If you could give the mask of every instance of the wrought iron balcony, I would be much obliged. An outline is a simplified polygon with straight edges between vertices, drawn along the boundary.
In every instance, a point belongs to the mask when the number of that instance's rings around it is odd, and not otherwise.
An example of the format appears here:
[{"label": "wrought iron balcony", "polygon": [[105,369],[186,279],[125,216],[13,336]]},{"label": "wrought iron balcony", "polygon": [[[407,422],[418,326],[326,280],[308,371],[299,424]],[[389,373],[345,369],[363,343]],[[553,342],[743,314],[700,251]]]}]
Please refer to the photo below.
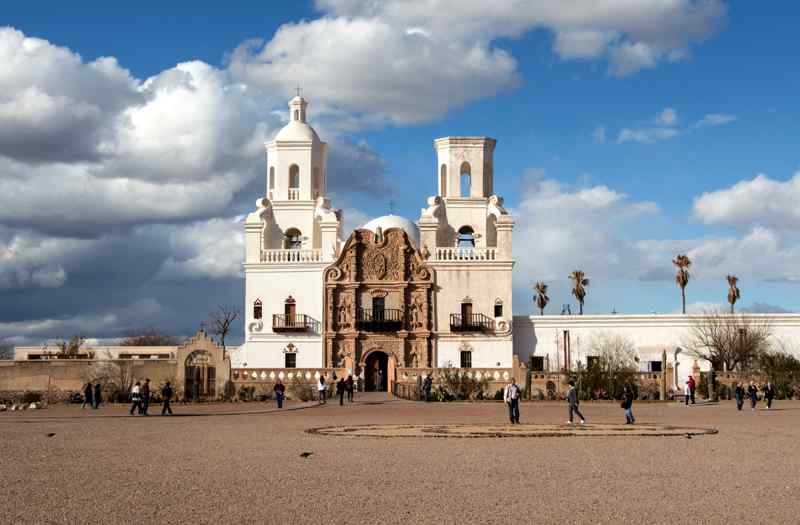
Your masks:
[{"label": "wrought iron balcony", "polygon": [[465,316],[461,314],[450,314],[450,328],[451,332],[473,332],[490,331],[494,329],[494,320],[486,315],[478,313],[474,313]]},{"label": "wrought iron balcony", "polygon": [[388,309],[386,308],[380,309],[358,308],[357,313],[356,326],[359,330],[380,332],[397,331],[403,329],[403,311],[399,309]]},{"label": "wrought iron balcony", "polygon": [[286,315],[288,314],[273,314],[273,321],[272,328],[274,332],[303,332],[308,330],[312,327],[313,319],[305,314]]}]

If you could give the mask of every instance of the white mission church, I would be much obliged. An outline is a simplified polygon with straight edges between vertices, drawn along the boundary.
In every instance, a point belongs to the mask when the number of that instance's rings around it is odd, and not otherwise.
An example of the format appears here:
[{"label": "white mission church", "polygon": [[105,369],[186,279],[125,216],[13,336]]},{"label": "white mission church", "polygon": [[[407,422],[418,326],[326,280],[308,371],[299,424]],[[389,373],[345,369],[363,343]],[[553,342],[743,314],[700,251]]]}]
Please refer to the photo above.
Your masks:
[{"label": "white mission church", "polygon": [[[344,369],[358,373],[363,369],[369,389],[388,389],[393,381],[415,377],[425,369],[451,367],[479,370],[495,379],[506,380],[521,363],[552,371],[587,360],[586,343],[599,331],[621,334],[636,344],[642,372],[660,372],[665,352],[676,389],[694,368],[709,368],[682,349],[691,321],[684,315],[512,316],[513,219],[503,207],[503,199],[493,192],[493,156],[496,140],[486,137],[445,137],[434,140],[437,195],[429,197],[416,222],[394,215],[378,217],[352,232],[342,232],[342,211],[335,209],[326,194],[327,146],[307,122],[307,101],[298,95],[289,102],[290,121],[267,146],[266,194],[246,219],[245,304],[245,343],[232,355],[232,368],[249,379],[272,379],[277,369]],[[800,317],[796,314],[770,314],[776,337],[800,341]]]}]

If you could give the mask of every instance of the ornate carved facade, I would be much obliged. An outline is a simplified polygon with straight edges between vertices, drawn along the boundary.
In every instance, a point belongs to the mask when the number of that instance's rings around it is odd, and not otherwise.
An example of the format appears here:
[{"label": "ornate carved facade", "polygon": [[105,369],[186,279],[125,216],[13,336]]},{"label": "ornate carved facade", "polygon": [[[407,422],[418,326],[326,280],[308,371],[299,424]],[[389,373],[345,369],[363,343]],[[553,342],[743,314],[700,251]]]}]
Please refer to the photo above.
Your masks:
[{"label": "ornate carved facade", "polygon": [[325,312],[324,327],[325,349],[325,366],[354,369],[364,366],[368,356],[374,352],[383,352],[395,367],[430,367],[434,361],[431,341],[432,315],[431,300],[433,272],[403,229],[391,228],[385,231],[355,230],[348,239],[335,263],[325,270]]}]

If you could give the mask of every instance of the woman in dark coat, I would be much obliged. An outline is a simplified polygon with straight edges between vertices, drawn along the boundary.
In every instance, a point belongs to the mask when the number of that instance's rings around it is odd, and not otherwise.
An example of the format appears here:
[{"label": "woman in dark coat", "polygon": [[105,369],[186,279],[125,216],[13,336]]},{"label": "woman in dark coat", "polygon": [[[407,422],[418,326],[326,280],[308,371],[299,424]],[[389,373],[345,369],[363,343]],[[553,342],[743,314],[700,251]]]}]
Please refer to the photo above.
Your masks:
[{"label": "woman in dark coat", "polygon": [[623,392],[623,400],[621,405],[625,410],[626,424],[635,424],[635,419],[632,412],[632,406],[634,398],[634,394],[633,389],[630,384],[625,384]]},{"label": "woman in dark coat", "polygon": [[92,385],[89,381],[84,387],[83,392],[83,396],[84,400],[81,408],[86,408],[87,404],[91,407],[93,407],[93,390]]},{"label": "woman in dark coat", "polygon": [[280,378],[278,378],[275,383],[273,389],[275,397],[277,404],[277,408],[282,408],[283,406],[285,395],[285,386],[282,382]]},{"label": "woman in dark coat", "polygon": [[93,408],[96,409],[99,407],[102,401],[102,390],[99,381],[94,387],[93,403]]}]

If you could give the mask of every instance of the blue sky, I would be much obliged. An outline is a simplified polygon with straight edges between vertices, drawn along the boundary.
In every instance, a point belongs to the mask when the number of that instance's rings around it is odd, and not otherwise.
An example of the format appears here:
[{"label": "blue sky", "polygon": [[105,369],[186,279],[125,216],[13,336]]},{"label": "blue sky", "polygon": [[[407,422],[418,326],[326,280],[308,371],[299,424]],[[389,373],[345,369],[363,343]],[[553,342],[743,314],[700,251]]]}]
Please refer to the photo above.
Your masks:
[{"label": "blue sky", "polygon": [[[565,2],[559,10],[532,0],[517,14],[498,1],[489,12],[481,2],[457,2],[442,10],[428,5],[322,0],[318,3],[225,4],[140,2],[129,8],[97,2],[4,5],[0,25],[7,27],[0,51],[12,66],[0,79],[0,124],[17,132],[0,136],[0,182],[14,199],[0,215],[0,290],[8,300],[0,309],[0,337],[13,343],[33,341],[76,330],[110,338],[138,324],[153,324],[178,333],[189,332],[216,302],[241,303],[239,224],[232,222],[263,193],[264,156],[258,144],[276,132],[292,86],[299,81],[310,103],[310,120],[332,147],[330,183],[335,202],[355,221],[387,213],[392,200],[397,212],[416,220],[427,196],[435,192],[433,138],[449,135],[489,135],[499,140],[495,155],[495,189],[517,215],[515,311],[531,312],[529,284],[540,278],[551,284],[552,312],[569,300],[567,274],[583,267],[592,281],[585,308],[588,313],[674,311],[681,307],[670,261],[676,253],[689,253],[696,263],[687,296],[696,308],[725,301],[727,273],[739,274],[743,306],[763,310],[798,310],[799,220],[793,204],[800,195],[797,149],[800,75],[795,22],[800,8],[789,2],[759,3],[676,0],[661,3]],[[146,206],[157,195],[180,195],[170,213],[151,213]],[[43,185],[62,198],[42,217]],[[116,66],[93,67],[100,57],[114,57]],[[24,51],[32,38],[47,42],[42,49]],[[121,186],[125,188],[125,209],[117,212]],[[214,126],[213,140],[196,130]],[[217,203],[207,195],[226,188]]]}]

